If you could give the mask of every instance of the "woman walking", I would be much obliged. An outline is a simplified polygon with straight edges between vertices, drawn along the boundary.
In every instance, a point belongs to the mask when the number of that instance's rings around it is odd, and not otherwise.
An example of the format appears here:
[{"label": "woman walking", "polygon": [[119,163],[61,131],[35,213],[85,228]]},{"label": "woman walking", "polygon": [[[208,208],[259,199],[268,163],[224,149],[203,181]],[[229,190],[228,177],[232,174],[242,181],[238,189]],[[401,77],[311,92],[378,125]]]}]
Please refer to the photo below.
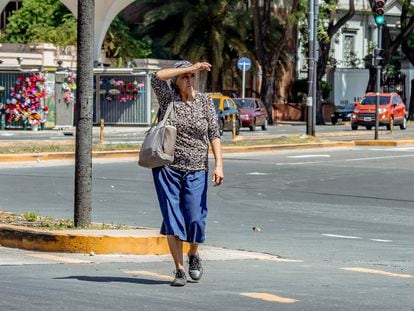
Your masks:
[{"label": "woman walking", "polygon": [[160,70],[152,76],[151,83],[158,100],[160,108],[159,119],[162,119],[169,104],[174,101],[175,119],[174,124],[177,129],[177,136],[174,157],[174,162],[167,166],[152,169],[155,187],[163,219],[160,233],[167,236],[168,243],[175,266],[175,277],[171,284],[173,286],[184,286],[187,280],[183,260],[183,241],[190,242],[190,248],[188,254],[189,264],[188,275],[195,281],[199,281],[203,273],[200,257],[198,253],[199,244],[205,242],[205,231],[207,212],[208,156],[209,142],[211,145],[215,161],[214,169],[211,177],[215,186],[221,185],[224,177],[221,150],[221,144],[216,114],[213,102],[210,97],[195,90],[195,83],[196,73],[203,71],[210,71],[211,65],[206,62],[198,62],[194,64],[187,61],[180,61],[170,68]]}]

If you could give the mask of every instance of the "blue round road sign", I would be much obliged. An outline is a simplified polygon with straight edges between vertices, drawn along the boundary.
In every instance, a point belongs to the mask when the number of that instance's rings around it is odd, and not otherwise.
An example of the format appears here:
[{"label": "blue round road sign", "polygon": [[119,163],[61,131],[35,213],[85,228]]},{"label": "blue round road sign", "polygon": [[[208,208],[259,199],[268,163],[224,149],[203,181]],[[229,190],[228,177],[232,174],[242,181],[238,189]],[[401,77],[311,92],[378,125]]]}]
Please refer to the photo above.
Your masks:
[{"label": "blue round road sign", "polygon": [[251,61],[250,59],[245,57],[242,57],[238,60],[237,65],[238,69],[242,71],[246,71],[250,70],[251,66]]}]

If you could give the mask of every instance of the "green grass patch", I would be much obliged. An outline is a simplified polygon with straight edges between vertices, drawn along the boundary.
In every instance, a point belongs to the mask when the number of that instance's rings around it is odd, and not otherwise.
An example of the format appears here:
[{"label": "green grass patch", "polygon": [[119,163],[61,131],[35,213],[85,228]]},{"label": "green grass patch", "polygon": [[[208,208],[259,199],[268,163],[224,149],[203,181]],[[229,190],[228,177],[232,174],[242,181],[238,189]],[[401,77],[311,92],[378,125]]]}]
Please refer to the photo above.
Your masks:
[{"label": "green grass patch", "polygon": [[68,230],[73,229],[75,230],[80,229],[103,230],[136,229],[136,227],[134,227],[118,224],[93,223],[89,226],[85,227],[75,227],[74,221],[70,219],[66,219],[54,218],[47,216],[41,216],[33,212],[26,212],[19,215],[8,212],[0,211],[0,224],[4,224],[35,228],[50,230]]}]

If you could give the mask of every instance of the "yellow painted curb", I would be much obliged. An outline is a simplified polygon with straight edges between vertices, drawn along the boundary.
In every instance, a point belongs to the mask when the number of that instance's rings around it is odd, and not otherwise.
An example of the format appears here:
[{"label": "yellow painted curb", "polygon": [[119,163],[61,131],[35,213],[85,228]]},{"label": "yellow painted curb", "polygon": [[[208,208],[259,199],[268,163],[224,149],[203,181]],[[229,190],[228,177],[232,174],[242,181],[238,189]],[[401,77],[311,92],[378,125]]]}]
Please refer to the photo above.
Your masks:
[{"label": "yellow painted curb", "polygon": [[[33,153],[11,154],[0,154],[0,162],[13,162],[36,161],[59,160],[75,160],[75,152],[46,152],[44,153]],[[92,157],[95,158],[138,158],[138,150],[126,150],[124,151],[97,151],[92,152]]]},{"label": "yellow painted curb", "polygon": [[359,141],[355,141],[355,145],[362,146],[366,145],[369,146],[414,146],[414,140],[357,140]]},{"label": "yellow painted curb", "polygon": [[265,145],[243,146],[222,146],[222,153],[229,152],[251,152],[258,151],[256,152],[263,151],[282,150],[303,149],[318,148],[341,147],[352,147],[355,145],[353,141],[348,142],[327,142],[317,143],[295,144],[281,144]]},{"label": "yellow painted curb", "polygon": [[[157,234],[155,229],[151,229],[133,230],[113,230],[112,233],[108,230],[103,230],[102,233],[95,231],[81,230],[83,232],[75,231],[51,231],[8,225],[0,225],[0,245],[6,247],[37,251],[52,252],[81,253],[110,254],[160,255],[165,254],[169,254],[169,250],[166,236]],[[184,243],[184,253],[188,252],[189,247],[188,243]]]}]

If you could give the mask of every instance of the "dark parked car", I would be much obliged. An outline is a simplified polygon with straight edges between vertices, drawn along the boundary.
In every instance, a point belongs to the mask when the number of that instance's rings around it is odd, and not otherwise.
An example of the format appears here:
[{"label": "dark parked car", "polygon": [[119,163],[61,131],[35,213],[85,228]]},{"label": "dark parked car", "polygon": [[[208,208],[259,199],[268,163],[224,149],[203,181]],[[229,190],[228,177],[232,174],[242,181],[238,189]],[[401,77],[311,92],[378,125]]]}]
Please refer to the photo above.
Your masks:
[{"label": "dark parked car", "polygon": [[334,113],[332,113],[331,118],[332,125],[334,125],[339,122],[347,121],[351,121],[352,111],[353,113],[354,108],[354,104],[352,103],[348,103],[344,105],[340,105],[336,106]]},{"label": "dark parked car", "polygon": [[234,102],[235,101],[240,111],[240,118],[242,123],[242,127],[249,127],[252,132],[256,129],[256,126],[261,126],[262,130],[267,130],[268,122],[268,115],[267,110],[263,103],[260,99],[256,98],[234,98]]},{"label": "dark parked car", "polygon": [[234,126],[236,135],[239,135],[240,131],[241,123],[240,116],[240,112],[236,104],[230,97],[222,95],[221,93],[213,93],[209,94],[213,101],[216,108],[216,113],[217,111],[219,125],[220,135],[223,135],[224,131],[232,131]]}]

